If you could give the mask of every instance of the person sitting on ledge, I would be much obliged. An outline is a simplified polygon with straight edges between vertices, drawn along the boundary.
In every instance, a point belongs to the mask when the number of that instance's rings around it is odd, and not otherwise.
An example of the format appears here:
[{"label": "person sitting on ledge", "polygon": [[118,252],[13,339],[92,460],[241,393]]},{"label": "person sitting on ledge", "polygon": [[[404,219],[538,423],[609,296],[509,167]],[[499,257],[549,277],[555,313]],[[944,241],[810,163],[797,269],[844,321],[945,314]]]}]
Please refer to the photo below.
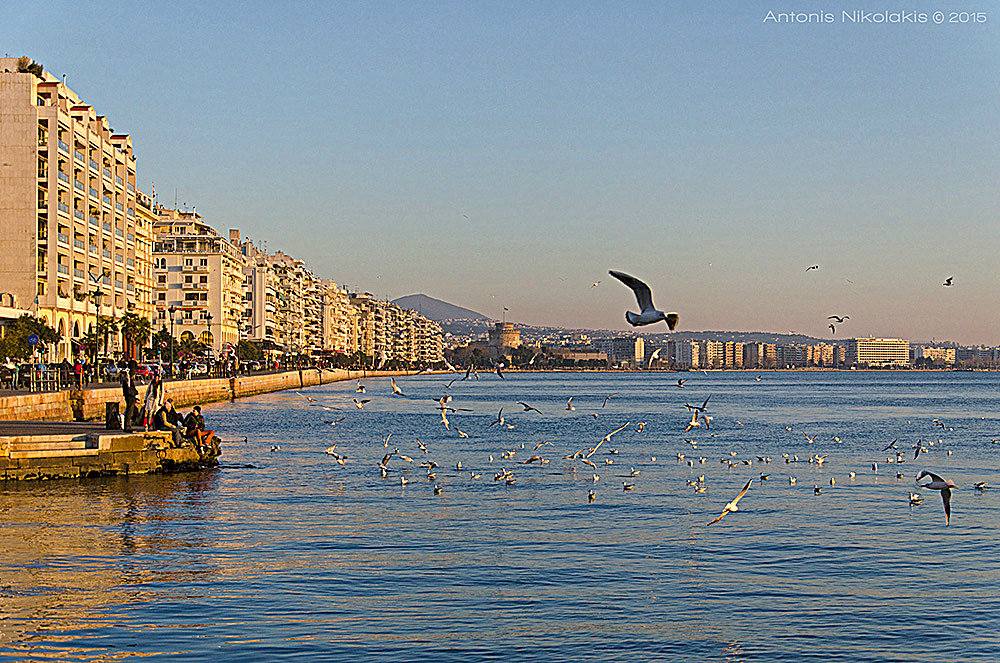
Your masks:
[{"label": "person sitting on ledge", "polygon": [[206,447],[214,434],[214,430],[205,430],[205,424],[204,419],[201,413],[201,406],[195,405],[191,413],[188,414],[184,421],[184,425],[186,429],[185,437],[194,441],[196,446],[200,451]]},{"label": "person sitting on ledge", "polygon": [[168,398],[156,413],[154,418],[156,430],[165,431],[171,431],[172,435],[173,446],[178,447],[182,445],[182,431],[180,425],[179,416],[173,407],[172,399]]}]

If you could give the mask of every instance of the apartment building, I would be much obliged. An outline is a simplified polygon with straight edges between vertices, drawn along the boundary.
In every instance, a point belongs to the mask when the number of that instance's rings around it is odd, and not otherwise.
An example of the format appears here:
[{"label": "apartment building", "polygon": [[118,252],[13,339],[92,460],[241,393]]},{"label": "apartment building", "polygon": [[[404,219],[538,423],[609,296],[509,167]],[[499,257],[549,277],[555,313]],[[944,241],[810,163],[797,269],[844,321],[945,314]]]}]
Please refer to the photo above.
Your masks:
[{"label": "apartment building", "polygon": [[846,353],[846,363],[852,366],[885,367],[902,367],[909,366],[910,361],[909,344],[908,340],[885,338],[870,338],[849,338]]},{"label": "apartment building", "polygon": [[955,364],[956,360],[956,348],[950,347],[916,346],[911,349],[911,359],[915,362],[922,360],[928,361],[933,364],[950,366]]},{"label": "apartment building", "polygon": [[[15,307],[37,314],[61,334],[63,340],[50,350],[49,360],[70,357],[84,335],[96,325],[98,315],[120,317],[127,312],[148,313],[151,307],[149,282],[148,227],[137,219],[136,166],[130,135],[113,132],[108,120],[50,72],[25,72],[26,58],[0,58],[0,202],[0,251],[4,257],[0,264],[0,286]],[[118,348],[120,340],[112,335],[109,346]]]},{"label": "apartment building", "polygon": [[154,329],[173,327],[174,335],[181,342],[196,339],[218,352],[227,344],[237,345],[245,316],[244,288],[245,278],[243,271],[246,260],[238,247],[204,222],[202,216],[193,211],[182,211],[158,206],[155,210],[157,219],[153,225],[154,244],[155,309]]},{"label": "apartment building", "polygon": [[645,356],[645,340],[640,336],[632,337],[612,337],[595,340],[595,346],[606,354],[609,361],[634,366],[643,366]]}]

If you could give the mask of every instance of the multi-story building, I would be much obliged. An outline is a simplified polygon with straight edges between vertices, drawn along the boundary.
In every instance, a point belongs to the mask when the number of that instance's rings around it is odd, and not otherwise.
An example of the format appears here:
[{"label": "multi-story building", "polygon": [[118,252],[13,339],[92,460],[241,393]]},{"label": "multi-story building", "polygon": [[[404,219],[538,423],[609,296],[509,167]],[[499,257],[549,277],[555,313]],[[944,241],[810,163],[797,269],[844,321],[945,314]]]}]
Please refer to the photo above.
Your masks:
[{"label": "multi-story building", "polygon": [[905,367],[910,365],[909,350],[909,342],[903,339],[873,338],[849,338],[846,353],[846,363],[852,366],[883,367]]},{"label": "multi-story building", "polygon": [[640,336],[630,337],[610,337],[596,340],[595,345],[606,354],[609,361],[634,366],[639,366],[643,365],[645,354],[644,338]]},{"label": "multi-story building", "polygon": [[838,346],[823,343],[808,346],[807,351],[807,364],[820,367],[832,367],[836,365],[836,352]]},{"label": "multi-story building", "polygon": [[665,357],[663,352],[660,358],[664,361],[677,368],[695,368],[699,367],[700,349],[699,343],[695,341],[685,340],[671,340],[666,342],[665,351]]},{"label": "multi-story building", "polygon": [[[88,330],[95,327],[98,315],[118,317],[129,311],[148,312],[148,255],[138,242],[136,191],[136,167],[130,136],[113,132],[107,119],[48,71],[27,72],[28,58],[0,58],[0,254],[0,286],[12,299],[16,308],[31,310],[62,334],[62,341],[49,351],[52,359],[68,358]],[[117,348],[119,340],[112,335],[110,345]]]},{"label": "multi-story building", "polygon": [[922,360],[928,361],[933,364],[950,366],[955,364],[956,360],[956,348],[950,347],[916,346],[911,349],[911,360],[915,362]]},{"label": "multi-story building", "polygon": [[775,346],[775,365],[780,368],[784,368],[803,367],[808,365],[808,346],[801,344],[781,344]]},{"label": "multi-story building", "polygon": [[606,362],[608,359],[606,352],[595,347],[591,346],[582,346],[573,345],[569,346],[547,346],[543,349],[547,354],[559,360],[576,362],[581,361],[591,361]]},{"label": "multi-story building", "polygon": [[155,209],[158,218],[154,225],[154,261],[156,318],[153,327],[173,327],[175,336],[182,342],[195,338],[218,352],[227,344],[235,345],[240,340],[240,331],[245,321],[244,270],[245,260],[238,246],[203,222],[203,217],[197,213],[170,209],[160,206]]},{"label": "multi-story building", "polygon": [[443,336],[440,326],[417,313],[388,302],[377,300],[369,293],[351,293],[349,302],[356,308],[357,349],[367,357],[377,366],[384,360],[396,359],[408,362],[436,363],[443,360]]},{"label": "multi-story building", "polygon": [[323,280],[323,301],[322,310],[323,350],[339,354],[352,355],[358,350],[357,342],[358,310],[351,305],[349,293],[330,280]]},{"label": "multi-story building", "polygon": [[767,343],[746,343],[743,347],[743,366],[746,368],[775,368],[777,365],[777,358],[776,345]]}]

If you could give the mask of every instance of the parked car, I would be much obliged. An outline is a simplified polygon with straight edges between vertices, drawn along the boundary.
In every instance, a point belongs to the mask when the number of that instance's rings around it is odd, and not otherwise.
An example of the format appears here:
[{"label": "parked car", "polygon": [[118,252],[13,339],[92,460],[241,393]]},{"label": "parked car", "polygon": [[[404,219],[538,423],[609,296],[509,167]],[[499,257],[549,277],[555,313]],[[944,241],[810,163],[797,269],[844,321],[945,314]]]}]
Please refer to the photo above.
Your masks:
[{"label": "parked car", "polygon": [[146,364],[139,364],[136,373],[136,378],[147,380],[152,380],[156,375],[156,370],[153,366]]},{"label": "parked car", "polygon": [[112,379],[116,377],[120,371],[119,367],[112,363],[110,363],[103,366],[103,372],[105,376]]}]

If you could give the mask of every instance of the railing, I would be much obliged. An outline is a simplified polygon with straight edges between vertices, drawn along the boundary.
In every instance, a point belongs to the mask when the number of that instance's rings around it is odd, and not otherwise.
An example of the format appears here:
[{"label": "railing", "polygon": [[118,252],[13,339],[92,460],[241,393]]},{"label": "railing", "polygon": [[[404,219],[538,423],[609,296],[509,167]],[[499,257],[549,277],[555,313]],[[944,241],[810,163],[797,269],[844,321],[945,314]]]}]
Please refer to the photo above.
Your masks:
[{"label": "railing", "polygon": [[86,278],[85,277],[84,271],[81,269],[74,269],[74,277],[82,279]]},{"label": "railing", "polygon": [[57,235],[57,239],[60,243],[67,244],[67,246],[69,242],[69,238],[68,235],[62,233],[58,233]]},{"label": "railing", "polygon": [[114,205],[116,210],[121,211],[123,211],[124,208],[122,203],[116,201]]},{"label": "railing", "polygon": [[124,286],[123,282],[119,280],[115,280],[115,287],[118,289],[122,289],[125,287]]},{"label": "railing", "polygon": [[67,153],[69,153],[69,145],[63,141],[62,140],[58,140],[58,148],[63,151]]},{"label": "railing", "polygon": [[119,228],[115,228],[115,232],[116,236],[121,237],[123,237],[124,236],[123,231]]},{"label": "railing", "polygon": [[116,262],[121,263],[123,262],[123,256],[120,254],[116,254],[115,257]]},{"label": "railing", "polygon": [[130,233],[126,233],[126,241],[130,243],[133,243],[135,239],[134,235]]},{"label": "railing", "polygon": [[112,255],[110,251],[106,249],[103,249],[102,252],[103,257],[106,258],[110,259]]},{"label": "railing", "polygon": [[100,172],[101,171],[101,167],[99,163],[92,159],[90,159],[89,162],[90,167],[96,172]]},{"label": "railing", "polygon": [[39,137],[38,140],[38,147],[47,148],[47,146],[48,142],[46,137]]},{"label": "railing", "polygon": [[130,217],[134,217],[135,215],[134,209],[132,208],[128,208],[126,214]]},{"label": "railing", "polygon": [[100,250],[99,247],[92,245],[89,246],[89,251],[91,254],[98,255]]},{"label": "railing", "polygon": [[86,155],[78,150],[74,150],[74,156],[76,160],[82,163],[87,161],[87,159]]},{"label": "railing", "polygon": [[100,217],[91,215],[89,219],[90,224],[99,227],[101,222],[100,221]]},{"label": "railing", "polygon": [[110,196],[106,195],[103,195],[102,198],[103,203],[110,206],[112,201],[111,200]]},{"label": "railing", "polygon": [[85,191],[86,189],[85,185],[81,182],[78,180],[74,180],[74,187],[79,190],[81,191]]},{"label": "railing", "polygon": [[69,269],[67,265],[60,264],[58,265],[57,266],[57,271],[60,273],[69,275]]},{"label": "railing", "polygon": [[84,250],[86,245],[83,241],[78,239],[74,239],[74,246],[80,250]]},{"label": "railing", "polygon": [[124,186],[124,181],[121,177],[116,175],[114,178],[117,185],[122,186]]},{"label": "railing", "polygon": [[110,223],[106,222],[105,221],[102,225],[104,231],[111,232],[112,228]]},{"label": "railing", "polygon": [[58,174],[58,179],[63,182],[68,184],[69,182],[69,176],[65,173],[60,171]]},{"label": "railing", "polygon": [[129,291],[133,291],[136,289],[135,288],[134,284],[130,283],[128,283],[126,287],[127,290]]},{"label": "railing", "polygon": [[132,183],[128,183],[126,189],[130,192],[134,192],[134,187]]},{"label": "railing", "polygon": [[110,169],[106,168],[103,168],[102,170],[104,177],[110,179],[112,176]]},{"label": "railing", "polygon": [[79,210],[74,210],[74,216],[80,220],[84,220],[85,219],[85,215],[83,211]]},{"label": "railing", "polygon": [[96,200],[100,200],[100,195],[99,191],[91,187],[90,189],[89,187],[89,195]]}]

